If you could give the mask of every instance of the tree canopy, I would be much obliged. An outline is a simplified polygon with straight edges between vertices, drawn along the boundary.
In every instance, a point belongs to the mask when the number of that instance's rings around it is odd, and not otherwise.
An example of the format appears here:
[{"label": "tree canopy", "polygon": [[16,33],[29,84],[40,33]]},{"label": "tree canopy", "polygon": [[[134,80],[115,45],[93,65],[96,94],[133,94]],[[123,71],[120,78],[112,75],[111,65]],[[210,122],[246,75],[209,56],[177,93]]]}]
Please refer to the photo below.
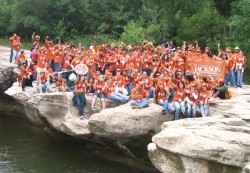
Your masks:
[{"label": "tree canopy", "polygon": [[33,32],[38,33],[42,38],[48,35],[52,38],[61,37],[66,41],[79,41],[86,45],[90,45],[92,41],[92,36],[96,34],[98,43],[109,42],[117,43],[123,41],[129,44],[139,44],[145,39],[152,41],[155,45],[165,41],[174,40],[180,45],[184,39],[188,43],[193,43],[197,39],[202,47],[209,45],[214,51],[219,42],[223,46],[240,46],[246,53],[250,53],[248,49],[250,42],[250,32],[248,32],[250,27],[248,20],[250,16],[250,0],[146,0],[94,0],[16,0],[0,0],[0,36],[5,37],[17,33],[23,39],[30,39]]}]

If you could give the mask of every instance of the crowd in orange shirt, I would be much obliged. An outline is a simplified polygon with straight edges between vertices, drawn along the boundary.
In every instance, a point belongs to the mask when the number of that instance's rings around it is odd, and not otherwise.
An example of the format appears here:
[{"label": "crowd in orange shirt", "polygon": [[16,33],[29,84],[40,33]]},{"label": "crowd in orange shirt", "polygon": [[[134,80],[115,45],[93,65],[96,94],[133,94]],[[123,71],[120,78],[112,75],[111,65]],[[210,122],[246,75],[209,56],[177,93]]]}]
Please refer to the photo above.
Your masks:
[{"label": "crowd in orange shirt", "polygon": [[[225,61],[225,78],[221,83],[235,87],[242,87],[242,80],[244,71],[246,67],[246,58],[238,47],[235,48],[233,54],[231,48],[226,48],[225,53],[218,44],[218,57],[212,53],[209,47],[206,47],[203,54],[197,42],[193,45],[188,45],[184,42],[181,47],[177,47],[171,42],[164,45],[160,45],[155,48],[151,42],[144,40],[142,44],[134,46],[125,44],[124,42],[117,46],[114,44],[103,44],[98,47],[94,36],[94,44],[88,50],[80,46],[77,48],[67,43],[62,44],[60,38],[58,38],[58,44],[54,44],[47,35],[45,39],[45,45],[41,47],[39,35],[35,37],[33,33],[32,38],[31,63],[21,66],[21,72],[18,77],[20,84],[23,78],[35,81],[43,72],[47,82],[56,82],[56,87],[60,92],[69,91],[74,88],[77,94],[83,93],[85,94],[94,93],[94,97],[91,107],[94,111],[95,102],[98,97],[102,100],[102,108],[105,109],[105,98],[117,100],[123,103],[128,102],[130,98],[133,101],[132,108],[142,108],[148,105],[148,101],[141,105],[140,104],[143,99],[154,98],[154,102],[163,106],[162,114],[166,114],[167,109],[171,113],[175,114],[175,119],[179,119],[180,112],[189,117],[196,117],[196,105],[200,105],[202,116],[207,116],[209,107],[209,97],[221,95],[214,89],[220,82],[215,80],[213,76],[209,77],[198,76],[190,73],[190,62],[195,59],[212,59],[220,61]],[[89,70],[82,84],[79,80],[75,81],[74,70],[78,64],[85,64]],[[173,102],[175,110],[170,109],[169,102]],[[47,86],[41,90],[51,90]],[[28,84],[22,84],[23,89]]]}]

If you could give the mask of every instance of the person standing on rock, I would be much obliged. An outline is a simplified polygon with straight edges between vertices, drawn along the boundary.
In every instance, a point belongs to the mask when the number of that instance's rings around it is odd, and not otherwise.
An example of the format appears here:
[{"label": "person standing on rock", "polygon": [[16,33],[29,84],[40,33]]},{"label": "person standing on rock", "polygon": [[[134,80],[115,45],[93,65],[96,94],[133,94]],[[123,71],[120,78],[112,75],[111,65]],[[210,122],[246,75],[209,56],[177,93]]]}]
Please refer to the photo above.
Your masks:
[{"label": "person standing on rock", "polygon": [[200,111],[203,117],[204,117],[208,116],[209,112],[209,104],[210,94],[211,96],[209,89],[208,91],[208,87],[207,83],[202,83],[201,88],[199,95],[199,96],[198,100],[199,98],[200,107]]},{"label": "person standing on rock", "polygon": [[17,36],[13,37],[13,42],[11,43],[13,43],[12,47],[13,45],[12,49],[13,47],[13,52],[12,56],[11,63],[16,63],[17,62],[17,58],[20,53],[20,49],[21,51],[20,47],[21,43],[20,45],[20,36]]},{"label": "person standing on rock", "polygon": [[130,104],[132,109],[138,109],[146,107],[150,102],[150,98],[148,92],[143,88],[144,84],[144,82],[143,81],[139,81],[137,87],[133,89],[131,95],[131,99]]},{"label": "person standing on rock", "polygon": [[85,95],[86,91],[86,88],[88,85],[87,79],[86,81],[84,74],[83,76],[80,76],[80,80],[76,82],[76,90],[72,93],[74,94],[73,101],[74,104],[77,105],[79,111],[80,117],[80,119],[83,119],[84,117],[84,107],[85,107],[87,102],[86,101]]},{"label": "person standing on rock", "polygon": [[14,39],[18,36],[17,35],[15,32],[11,38],[10,36],[10,44],[11,48],[10,57],[10,64],[12,62],[13,50]]}]

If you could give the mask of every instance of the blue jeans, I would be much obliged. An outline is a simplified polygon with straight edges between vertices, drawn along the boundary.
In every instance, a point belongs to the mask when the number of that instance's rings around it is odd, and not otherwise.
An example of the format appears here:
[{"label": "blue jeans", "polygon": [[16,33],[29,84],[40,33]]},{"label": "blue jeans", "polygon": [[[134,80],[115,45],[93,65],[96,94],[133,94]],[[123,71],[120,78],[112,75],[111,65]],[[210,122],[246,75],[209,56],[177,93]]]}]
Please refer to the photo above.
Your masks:
[{"label": "blue jeans", "polygon": [[187,118],[192,118],[190,117],[195,118],[196,118],[196,104],[191,104],[187,103],[187,109],[188,107],[187,112]]},{"label": "blue jeans", "polygon": [[209,105],[204,106],[204,104],[200,104],[200,110],[201,114],[203,114],[208,115],[209,111]]},{"label": "blue jeans", "polygon": [[179,120],[180,116],[180,109],[184,114],[185,110],[185,105],[184,101],[180,102],[173,102],[173,105],[176,111],[175,114],[175,120]]},{"label": "blue jeans", "polygon": [[173,111],[169,105],[168,102],[168,100],[163,101],[161,100],[157,102],[159,103],[158,104],[162,106],[163,106],[163,111],[168,110],[169,113],[172,113]]},{"label": "blue jeans", "polygon": [[237,70],[237,86],[242,87],[242,84],[243,74],[242,70]]},{"label": "blue jeans", "polygon": [[17,51],[13,50],[12,52],[13,52],[11,63],[16,62],[19,54],[20,52],[21,51]]},{"label": "blue jeans", "polygon": [[119,93],[111,93],[107,98],[111,100],[116,100],[122,103],[127,103],[128,99],[128,96],[124,96],[123,94]]},{"label": "blue jeans", "polygon": [[129,85],[125,85],[124,87],[127,91],[129,96],[130,94],[131,96],[132,86],[130,83]]},{"label": "blue jeans", "polygon": [[13,50],[11,46],[10,57],[10,62],[9,60],[10,64],[12,62]]},{"label": "blue jeans", "polygon": [[75,101],[79,111],[80,116],[83,116],[84,114],[84,109],[83,102],[81,100],[80,95],[75,95]]},{"label": "blue jeans", "polygon": [[150,99],[145,98],[139,101],[135,100],[131,100],[130,103],[130,105],[135,105],[140,107],[138,108],[143,108],[147,106],[150,102]]},{"label": "blue jeans", "polygon": [[235,75],[233,74],[235,74],[234,70],[230,70],[230,78],[231,86],[235,86],[236,84],[235,79]]},{"label": "blue jeans", "polygon": [[170,93],[169,100],[170,101],[172,102],[175,94],[175,90],[174,89],[170,89]]},{"label": "blue jeans", "polygon": [[228,74],[225,74],[224,78],[224,82],[227,86],[229,81],[230,76],[229,72]]},{"label": "blue jeans", "polygon": [[57,62],[54,63],[54,69],[55,67],[54,71],[56,72],[60,72],[61,68],[61,64]]},{"label": "blue jeans", "polygon": [[147,91],[151,99],[152,98],[154,97],[153,90],[151,89]]},{"label": "blue jeans", "polygon": [[50,83],[51,82],[47,81],[43,84],[39,84],[37,88],[39,92],[40,93],[41,93],[45,90],[48,90],[46,91],[50,90]]}]

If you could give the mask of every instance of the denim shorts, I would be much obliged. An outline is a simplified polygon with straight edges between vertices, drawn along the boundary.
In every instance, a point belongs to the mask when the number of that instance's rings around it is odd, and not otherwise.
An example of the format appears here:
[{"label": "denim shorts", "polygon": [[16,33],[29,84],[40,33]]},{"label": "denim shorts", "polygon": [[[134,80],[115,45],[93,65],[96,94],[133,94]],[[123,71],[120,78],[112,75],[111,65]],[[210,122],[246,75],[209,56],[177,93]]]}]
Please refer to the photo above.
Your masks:
[{"label": "denim shorts", "polygon": [[104,94],[95,92],[94,95],[94,96],[98,96],[96,97],[103,99],[101,98],[105,98]]}]

